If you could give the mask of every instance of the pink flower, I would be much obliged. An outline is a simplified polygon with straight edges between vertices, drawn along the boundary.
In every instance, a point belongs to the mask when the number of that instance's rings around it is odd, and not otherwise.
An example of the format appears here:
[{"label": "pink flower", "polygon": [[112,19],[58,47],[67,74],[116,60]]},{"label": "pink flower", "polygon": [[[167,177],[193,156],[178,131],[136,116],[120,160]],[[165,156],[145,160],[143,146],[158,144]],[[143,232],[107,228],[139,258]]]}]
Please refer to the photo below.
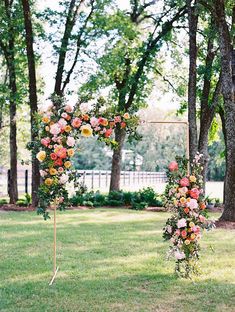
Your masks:
[{"label": "pink flower", "polygon": [[196,199],[191,199],[191,197],[189,202],[187,202],[187,207],[189,207],[191,209],[197,209],[198,207],[198,203]]},{"label": "pink flower", "polygon": [[63,167],[59,167],[58,170],[58,172],[63,173],[61,172],[65,172],[64,171]]},{"label": "pink flower", "polygon": [[41,144],[47,147],[50,143],[50,138],[42,138],[41,140]]},{"label": "pink flower", "polygon": [[178,169],[178,163],[176,161],[172,161],[169,165],[168,168],[171,172],[179,170]]},{"label": "pink flower", "polygon": [[60,132],[60,126],[56,123],[50,126],[50,133],[54,135],[55,136],[59,134]]},{"label": "pink flower", "polygon": [[62,147],[63,148],[59,148],[56,152],[56,154],[58,157],[63,159],[67,157],[67,149]]},{"label": "pink flower", "polygon": [[[62,128],[63,128],[67,125],[67,121],[65,119],[61,118],[60,119],[58,122],[59,126]],[[66,112],[65,114],[67,115]]]},{"label": "pink flower", "polygon": [[68,113],[72,113],[74,109],[75,108],[71,105],[67,104],[65,107],[65,111]]},{"label": "pink flower", "polygon": [[178,228],[175,232],[175,235],[180,236],[180,232],[181,233],[179,229]]},{"label": "pink flower", "polygon": [[116,123],[120,123],[121,121],[121,116],[117,116],[115,117],[114,118],[114,122]]},{"label": "pink flower", "polygon": [[74,138],[69,136],[70,137],[68,137],[66,142],[68,146],[73,147],[75,144],[75,139]]},{"label": "pink flower", "polygon": [[199,215],[199,218],[200,222],[204,223],[206,219],[203,215]]},{"label": "pink flower", "polygon": [[99,123],[97,118],[95,117],[91,117],[90,122],[91,126],[94,127],[98,126]]},{"label": "pink flower", "polygon": [[199,234],[200,232],[200,227],[198,226],[194,226],[193,225],[192,230],[195,234]]},{"label": "pink flower", "polygon": [[68,115],[67,113],[63,112],[61,115],[62,117],[66,119]]},{"label": "pink flower", "polygon": [[77,117],[73,119],[72,122],[72,126],[75,128],[79,128],[81,126],[82,122],[82,120]]},{"label": "pink flower", "polygon": [[178,220],[177,225],[178,228],[186,227],[187,224],[186,219],[182,218],[183,219]]},{"label": "pink flower", "polygon": [[192,188],[194,189],[191,189],[189,193],[190,193],[190,197],[194,199],[198,199],[200,194],[200,191],[196,188]]},{"label": "pink flower", "polygon": [[105,137],[107,138],[111,136],[113,130],[110,128],[111,129],[107,129],[105,133]]},{"label": "pink flower", "polygon": [[183,178],[179,181],[181,182],[179,182],[182,187],[186,187],[189,186],[189,179],[186,177]]}]

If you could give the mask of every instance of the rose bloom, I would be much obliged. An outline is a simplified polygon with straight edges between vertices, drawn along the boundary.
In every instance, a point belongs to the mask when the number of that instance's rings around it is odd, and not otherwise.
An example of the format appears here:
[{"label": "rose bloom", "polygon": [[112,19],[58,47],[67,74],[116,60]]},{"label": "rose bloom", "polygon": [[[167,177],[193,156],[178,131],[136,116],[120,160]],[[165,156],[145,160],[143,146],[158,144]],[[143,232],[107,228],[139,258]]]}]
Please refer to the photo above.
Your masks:
[{"label": "rose bloom", "polygon": [[84,114],[82,117],[82,118],[84,121],[88,121],[89,119],[89,115],[88,114]]},{"label": "rose bloom", "polygon": [[190,182],[195,183],[197,179],[196,178],[195,176],[191,175],[189,178]]},{"label": "rose bloom", "polygon": [[51,127],[47,126],[45,127],[45,131],[49,132],[50,128]]},{"label": "rose bloom", "polygon": [[180,203],[183,204],[187,203],[186,202],[186,198],[185,197],[181,197],[180,199]]},{"label": "rose bloom", "polygon": [[42,170],[38,171],[40,172],[40,176],[43,177],[45,177],[48,173],[46,171]]},{"label": "rose bloom", "polygon": [[59,134],[61,130],[60,131],[60,127],[57,123],[55,124],[54,124],[50,126],[50,133],[54,135],[58,135]]},{"label": "rose bloom", "polygon": [[83,125],[83,127],[82,125],[80,129],[81,131],[81,135],[85,137],[89,137],[91,136],[93,131],[90,125]]},{"label": "rose bloom", "polygon": [[107,129],[105,133],[105,137],[107,138],[110,137],[113,131],[112,129]]},{"label": "rose bloom", "polygon": [[120,116],[116,116],[114,119],[115,124],[116,123],[120,123],[121,121],[121,117]]},{"label": "rose bloom", "polygon": [[73,157],[75,152],[74,151],[73,149],[69,149],[68,148],[67,153],[69,157]]},{"label": "rose bloom", "polygon": [[186,224],[186,219],[182,218],[183,219],[179,219],[177,223],[177,227],[179,228],[186,227],[187,223]]},{"label": "rose bloom", "polygon": [[61,115],[62,117],[66,119],[66,117],[69,115],[67,113],[63,112]]},{"label": "rose bloom", "polygon": [[166,230],[170,235],[172,232],[172,226],[168,225],[166,226]]},{"label": "rose bloom", "polygon": [[106,118],[100,117],[98,120],[99,124],[103,126],[107,126],[108,124],[108,120]]},{"label": "rose bloom", "polygon": [[57,157],[56,153],[51,153],[50,156],[52,160],[56,160],[57,158]]},{"label": "rose bloom", "polygon": [[42,122],[47,124],[48,122],[49,124],[50,120],[47,116],[43,116],[42,121]]},{"label": "rose bloom", "polygon": [[175,235],[180,236],[180,230],[178,229],[175,231]]},{"label": "rose bloom", "polygon": [[186,239],[184,243],[187,245],[191,244],[190,243],[190,240]]},{"label": "rose bloom", "polygon": [[65,174],[61,175],[61,176],[59,180],[60,184],[65,184],[68,180],[69,179],[68,175]]},{"label": "rose bloom", "polygon": [[42,138],[41,140],[41,144],[47,147],[50,143],[50,138]]},{"label": "rose bloom", "polygon": [[172,161],[168,166],[168,168],[171,172],[179,170],[178,169],[178,163],[176,161]]},{"label": "rose bloom", "polygon": [[187,215],[188,214],[190,210],[189,209],[187,206],[185,209],[184,207],[184,211]]},{"label": "rose bloom", "polygon": [[199,214],[199,218],[200,222],[204,223],[206,219],[204,216],[200,215]]},{"label": "rose bloom", "polygon": [[71,162],[70,161],[66,161],[64,164],[65,168],[67,169],[71,167]]},{"label": "rose bloom", "polygon": [[64,110],[68,113],[72,113],[74,109],[75,108],[71,105],[67,104],[64,109],[66,109]]},{"label": "rose bloom", "polygon": [[109,125],[112,129],[115,125],[115,122],[111,121],[110,120]]},{"label": "rose bloom", "polygon": [[203,210],[206,208],[206,204],[203,202],[201,203],[200,204],[200,209]]},{"label": "rose bloom", "polygon": [[196,237],[196,236],[193,232],[193,235],[192,233],[190,237],[193,241]]},{"label": "rose bloom", "polygon": [[121,122],[121,127],[123,130],[126,126],[126,123],[125,122]]},{"label": "rose bloom", "polygon": [[129,113],[126,112],[123,116],[125,119],[130,119],[130,117]]},{"label": "rose bloom", "polygon": [[67,149],[63,147],[57,147],[55,150],[56,155],[60,158],[66,158],[67,156]]},{"label": "rose bloom", "polygon": [[72,129],[70,125],[66,125],[68,126],[65,126],[64,131],[68,133],[68,131],[69,133]]},{"label": "rose bloom", "polygon": [[196,199],[191,199],[190,197],[190,199],[187,204],[187,205],[190,209],[194,209],[198,208],[198,204]]},{"label": "rose bloom", "polygon": [[195,226],[194,222],[191,221],[189,224],[190,228],[191,227]]},{"label": "rose bloom", "polygon": [[73,137],[70,136],[68,137],[66,142],[68,146],[73,147],[74,146],[76,141],[75,140]]},{"label": "rose bloom", "polygon": [[41,162],[43,162],[45,160],[46,156],[46,152],[45,151],[41,151],[37,153],[36,158]]},{"label": "rose bloom", "polygon": [[59,158],[55,161],[54,162],[54,166],[62,166],[63,164],[63,162],[61,158]]},{"label": "rose bloom", "polygon": [[197,234],[201,233],[200,232],[200,227],[198,226],[193,226],[192,229],[193,232]]},{"label": "rose bloom", "polygon": [[54,168],[50,168],[49,171],[50,175],[56,175],[58,173],[56,169]]},{"label": "rose bloom", "polygon": [[183,252],[181,252],[178,250],[174,252],[174,255],[177,260],[181,260],[185,258],[185,253]]},{"label": "rose bloom", "polygon": [[65,172],[64,171],[63,167],[59,167],[58,170],[59,173]]},{"label": "rose bloom", "polygon": [[181,231],[181,235],[184,239],[187,235],[187,231],[186,230],[183,230]]},{"label": "rose bloom", "polygon": [[189,186],[189,181],[187,177],[183,177],[185,178],[182,178],[179,182],[182,187],[186,187]]},{"label": "rose bloom", "polygon": [[51,186],[53,183],[53,179],[49,178],[45,179],[44,183],[48,186]]},{"label": "rose bloom", "polygon": [[92,127],[96,127],[99,123],[97,118],[96,117],[92,117],[90,120],[90,123]]},{"label": "rose bloom", "polygon": [[72,126],[75,128],[79,128],[81,126],[82,122],[82,120],[77,117],[73,119],[72,122]]},{"label": "rose bloom", "polygon": [[189,193],[191,198],[198,199],[200,194],[200,191],[196,188],[192,188],[194,189],[191,189]]},{"label": "rose bloom", "polygon": [[67,125],[67,121],[63,118],[60,118],[58,122],[59,126],[62,128],[63,128]]}]

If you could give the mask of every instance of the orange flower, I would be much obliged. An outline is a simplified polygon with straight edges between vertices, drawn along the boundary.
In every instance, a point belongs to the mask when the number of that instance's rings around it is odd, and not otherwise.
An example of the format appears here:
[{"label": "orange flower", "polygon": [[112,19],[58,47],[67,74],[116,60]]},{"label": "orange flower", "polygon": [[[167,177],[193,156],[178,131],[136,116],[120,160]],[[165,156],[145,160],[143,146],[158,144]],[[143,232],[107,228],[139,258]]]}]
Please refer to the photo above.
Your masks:
[{"label": "orange flower", "polygon": [[183,204],[187,203],[186,202],[186,198],[185,197],[181,197],[180,199],[180,203]]},{"label": "orange flower", "polygon": [[89,120],[89,116],[86,114],[82,116],[82,118],[84,121],[88,121]]},{"label": "orange flower", "polygon": [[47,178],[44,182],[47,186],[51,186],[53,183],[53,179],[49,178]]},{"label": "orange flower", "polygon": [[68,148],[67,153],[69,157],[73,157],[74,155],[74,150],[73,149],[69,149]]},{"label": "orange flower", "polygon": [[49,171],[50,175],[56,175],[58,173],[56,169],[54,168],[50,168]]},{"label": "orange flower", "polygon": [[205,203],[200,203],[200,209],[203,210],[206,208],[206,207]]},{"label": "orange flower", "polygon": [[64,131],[68,133],[68,131],[69,133],[72,129],[70,125],[66,125],[64,129]]},{"label": "orange flower", "polygon": [[42,119],[42,122],[47,124],[48,123],[50,122],[50,119],[46,116],[45,115]]}]

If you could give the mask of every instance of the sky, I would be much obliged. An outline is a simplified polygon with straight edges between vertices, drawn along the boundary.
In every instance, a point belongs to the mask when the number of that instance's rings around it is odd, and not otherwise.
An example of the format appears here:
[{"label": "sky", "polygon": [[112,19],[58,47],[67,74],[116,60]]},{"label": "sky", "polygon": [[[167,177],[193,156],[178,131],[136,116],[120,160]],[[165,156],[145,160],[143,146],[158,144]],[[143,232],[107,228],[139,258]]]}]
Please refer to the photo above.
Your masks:
[{"label": "sky", "polygon": [[[41,43],[40,49],[42,53],[42,63],[39,69],[39,75],[43,78],[45,85],[45,92],[42,98],[42,105],[48,102],[48,98],[53,91],[54,85],[54,79],[56,68],[56,66],[52,64],[51,60],[51,56],[52,50],[49,44]],[[149,106],[159,108],[163,110],[170,110],[179,108],[180,105],[179,100],[176,95],[169,90],[169,92],[162,92],[159,87],[159,83],[155,83],[153,91],[149,97],[148,102]],[[54,9],[58,9],[58,1],[44,0],[39,0],[38,7],[41,11],[47,7]],[[128,9],[129,5],[129,1],[125,0],[116,0],[118,4],[121,9]],[[68,103],[75,104],[77,101],[77,95],[73,94],[67,98]],[[71,89],[77,89],[77,81],[75,80],[70,82]],[[166,61],[167,66],[172,66],[171,62],[167,60]],[[48,30],[48,25],[44,25],[47,32]]]}]

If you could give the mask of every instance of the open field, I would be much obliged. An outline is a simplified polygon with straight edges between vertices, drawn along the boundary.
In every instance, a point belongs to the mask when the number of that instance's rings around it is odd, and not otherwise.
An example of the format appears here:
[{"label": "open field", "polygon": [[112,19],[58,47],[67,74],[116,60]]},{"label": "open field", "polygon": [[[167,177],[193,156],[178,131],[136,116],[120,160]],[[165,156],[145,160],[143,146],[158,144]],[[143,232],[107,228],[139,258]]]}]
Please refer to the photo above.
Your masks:
[{"label": "open field", "polygon": [[[49,288],[48,283],[51,277],[52,261],[53,220],[45,222],[33,212],[0,212],[0,312],[6,312],[75,311],[93,312],[118,311],[126,312],[139,311],[144,312],[151,311],[170,312],[175,311],[219,312],[234,311],[235,301],[235,231],[219,229],[206,233],[202,239],[201,262],[202,275],[192,280],[177,279],[174,274],[174,262],[164,259],[169,244],[162,241],[161,231],[168,213],[139,212],[121,209],[97,209],[82,211],[67,211],[58,214],[58,262],[60,269],[55,284]],[[214,214],[215,219],[220,215]]]}]

